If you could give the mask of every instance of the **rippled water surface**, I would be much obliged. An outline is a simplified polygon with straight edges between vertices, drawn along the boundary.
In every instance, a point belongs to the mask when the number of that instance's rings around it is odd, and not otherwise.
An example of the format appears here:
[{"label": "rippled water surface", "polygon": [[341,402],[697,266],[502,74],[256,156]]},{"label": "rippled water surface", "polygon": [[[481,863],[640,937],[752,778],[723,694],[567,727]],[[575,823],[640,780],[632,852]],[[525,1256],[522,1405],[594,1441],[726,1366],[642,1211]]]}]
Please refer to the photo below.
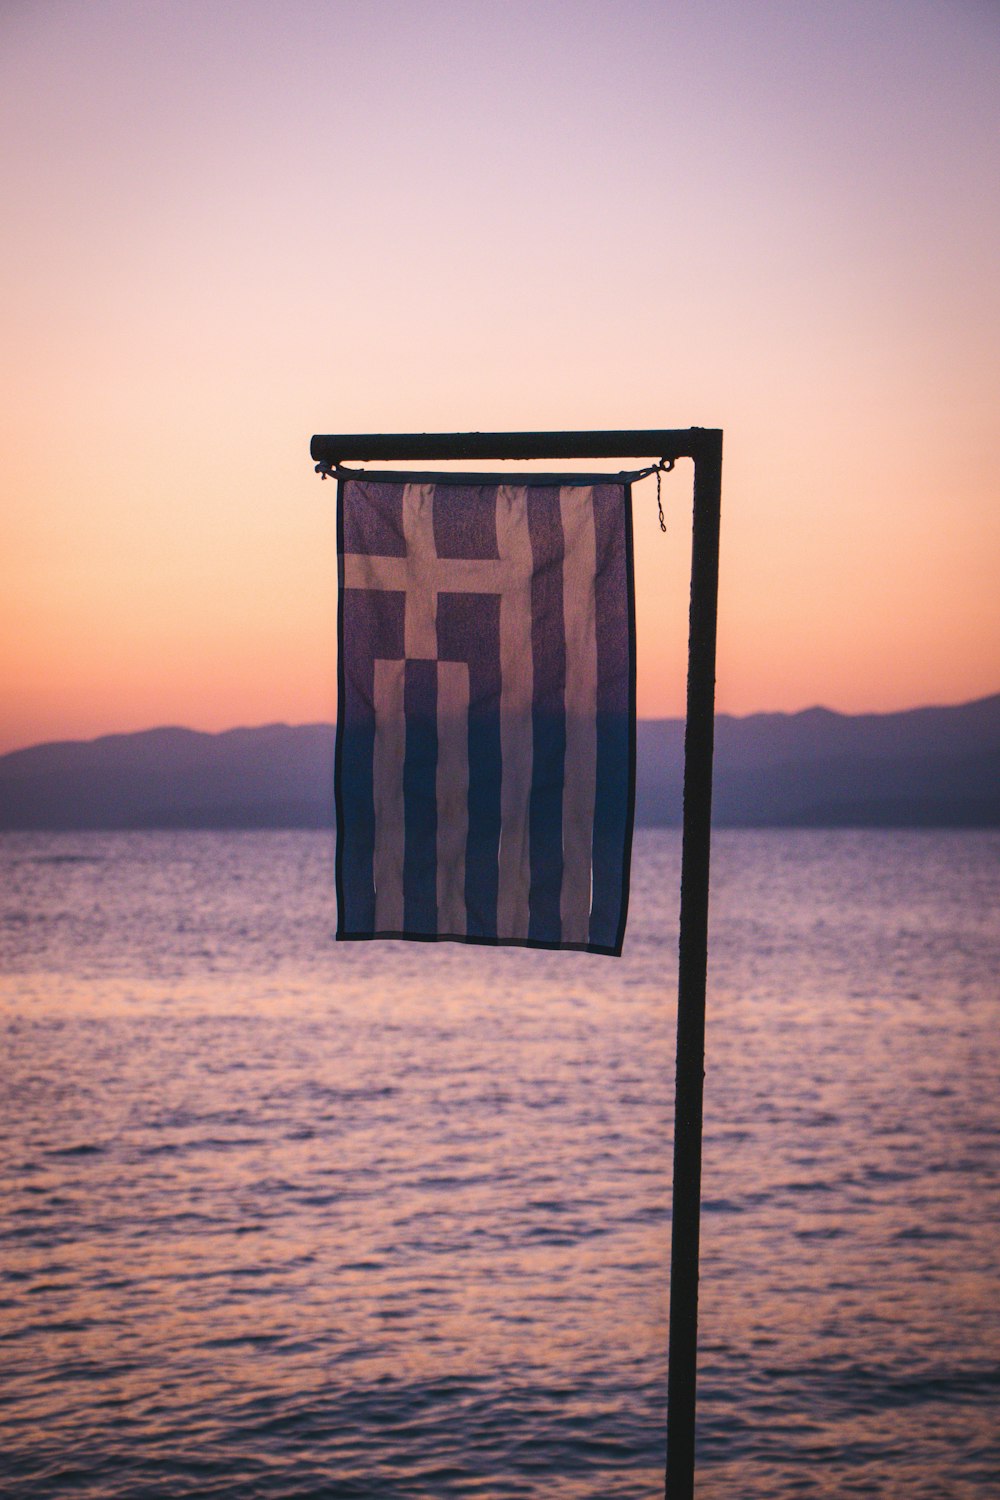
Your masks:
[{"label": "rippled water surface", "polygon": [[[0,1097],[0,1494],[6,1497],[535,1497],[604,1500],[661,1495],[664,1435],[678,837],[666,831],[639,835],[625,958],[442,946],[333,943],[332,850],[326,834],[6,835],[0,843]],[[1000,1494],[998,1230],[998,839],[994,834],[721,832],[716,839],[706,1105],[698,1496],[704,1497],[985,1497]]]}]

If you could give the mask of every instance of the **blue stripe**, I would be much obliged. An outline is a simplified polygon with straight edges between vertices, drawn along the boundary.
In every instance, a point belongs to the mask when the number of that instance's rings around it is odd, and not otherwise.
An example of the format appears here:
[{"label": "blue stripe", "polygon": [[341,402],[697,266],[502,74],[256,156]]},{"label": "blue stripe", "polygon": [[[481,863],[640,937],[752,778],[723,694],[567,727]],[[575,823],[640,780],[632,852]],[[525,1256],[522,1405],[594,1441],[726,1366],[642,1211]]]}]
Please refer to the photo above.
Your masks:
[{"label": "blue stripe", "polygon": [[469,748],[469,828],[467,840],[465,892],[468,936],[496,938],[499,883],[499,851],[501,820],[500,784],[502,764],[500,714],[481,707],[470,710],[468,742]]},{"label": "blue stripe", "polygon": [[374,696],[374,658],[402,659],[404,600],[402,592],[344,589],[342,602],[341,679],[343,695],[337,709],[341,725],[338,805],[342,815],[337,827],[338,867],[341,873],[342,908],[338,914],[338,932],[349,935],[371,933],[375,924],[373,759],[375,727]]},{"label": "blue stripe", "polygon": [[372,761],[374,738],[374,719],[349,707],[349,689],[338,708],[342,721],[339,763],[342,813],[337,826],[338,865],[341,875],[341,904],[338,914],[338,932],[343,933],[370,932],[374,929],[375,898],[373,872],[374,811],[372,776]]},{"label": "blue stripe", "polygon": [[630,820],[631,705],[632,660],[630,631],[625,502],[621,485],[594,488],[594,509],[597,550],[596,603],[598,681],[597,686],[597,755],[595,815],[593,837],[593,892],[589,934],[592,944],[617,948],[624,903],[624,860]]},{"label": "blue stripe", "polygon": [[403,881],[404,931],[431,935],[437,930],[436,861],[437,820],[436,781],[438,751],[437,736],[437,663],[429,660],[408,660],[405,665],[404,705],[406,733],[403,773],[405,837]]}]

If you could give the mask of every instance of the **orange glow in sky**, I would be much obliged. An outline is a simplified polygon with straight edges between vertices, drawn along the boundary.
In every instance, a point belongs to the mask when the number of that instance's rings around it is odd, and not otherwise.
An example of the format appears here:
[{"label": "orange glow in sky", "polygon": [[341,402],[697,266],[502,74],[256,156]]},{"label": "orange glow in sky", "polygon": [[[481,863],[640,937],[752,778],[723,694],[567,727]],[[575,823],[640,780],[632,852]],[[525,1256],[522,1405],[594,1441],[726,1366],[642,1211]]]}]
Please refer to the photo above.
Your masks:
[{"label": "orange glow in sky", "polygon": [[[976,698],[1000,687],[1000,282],[994,265],[1000,236],[1000,20],[987,4],[744,1],[454,0],[219,5],[74,1],[6,8],[0,22],[0,108],[5,150],[0,268],[8,292],[3,343],[0,749],[172,722],[204,728],[331,719],[335,712],[334,488],[313,475],[307,448],[311,432],[711,425],[725,428],[718,707],[736,713],[822,704],[852,712]],[[640,713],[682,713],[691,467],[682,463],[664,482],[669,535],[659,535],[652,480],[636,490]]]}]

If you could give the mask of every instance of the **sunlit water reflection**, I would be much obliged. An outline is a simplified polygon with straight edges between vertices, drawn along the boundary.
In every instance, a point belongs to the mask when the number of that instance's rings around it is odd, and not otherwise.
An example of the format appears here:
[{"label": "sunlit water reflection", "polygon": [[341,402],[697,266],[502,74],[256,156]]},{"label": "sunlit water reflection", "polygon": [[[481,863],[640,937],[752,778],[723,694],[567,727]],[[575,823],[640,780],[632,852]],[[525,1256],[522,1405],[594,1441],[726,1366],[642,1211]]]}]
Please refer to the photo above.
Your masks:
[{"label": "sunlit water reflection", "polygon": [[[332,848],[325,834],[6,835],[0,844],[3,1244],[0,1313],[0,1494],[151,1497],[652,1497],[662,1493],[678,840],[667,831],[638,836],[632,915],[624,958],[426,945],[333,945]],[[716,840],[706,1115],[698,1495],[705,1497],[983,1497],[997,1493],[1000,1325],[997,1314],[999,839],[993,834],[720,832]]]}]

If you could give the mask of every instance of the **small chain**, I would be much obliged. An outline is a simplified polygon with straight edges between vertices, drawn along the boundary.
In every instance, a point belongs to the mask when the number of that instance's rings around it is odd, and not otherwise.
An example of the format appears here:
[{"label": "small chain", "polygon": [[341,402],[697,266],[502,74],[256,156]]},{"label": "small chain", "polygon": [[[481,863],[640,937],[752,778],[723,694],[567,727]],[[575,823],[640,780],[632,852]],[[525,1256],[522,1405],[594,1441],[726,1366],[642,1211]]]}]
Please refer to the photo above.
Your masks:
[{"label": "small chain", "polygon": [[667,530],[662,503],[661,490],[661,481],[663,473],[672,471],[675,465],[675,459],[662,458],[655,467],[657,483],[657,502],[660,531],[665,534]]}]

